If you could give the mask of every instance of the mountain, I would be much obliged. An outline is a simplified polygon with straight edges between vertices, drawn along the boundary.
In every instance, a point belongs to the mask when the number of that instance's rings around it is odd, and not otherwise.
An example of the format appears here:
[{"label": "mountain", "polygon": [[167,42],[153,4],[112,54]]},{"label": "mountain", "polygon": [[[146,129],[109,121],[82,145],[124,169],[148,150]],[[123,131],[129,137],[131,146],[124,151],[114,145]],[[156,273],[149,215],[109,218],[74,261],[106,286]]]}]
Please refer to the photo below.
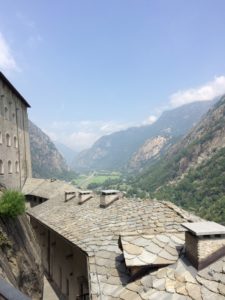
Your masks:
[{"label": "mountain", "polygon": [[145,166],[147,161],[154,160],[160,157],[160,156],[165,148],[165,146],[169,144],[170,138],[168,137],[162,136],[158,136],[147,140],[138,150],[138,151],[133,154],[128,164],[128,168],[131,169],[135,169],[140,171]]},{"label": "mountain", "polygon": [[73,150],[67,146],[57,141],[54,141],[54,143],[56,147],[62,155],[66,161],[68,165],[69,166],[70,166],[74,158],[77,154],[78,153],[74,150]]},{"label": "mountain", "polygon": [[170,148],[166,154],[157,162],[151,166],[135,179],[134,185],[137,187],[147,191],[153,196],[159,199],[166,199],[172,201],[186,209],[192,210],[196,213],[200,214],[200,216],[220,222],[225,223],[225,187],[224,183],[225,169],[225,95],[208,112],[197,125],[193,128],[189,134],[176,144]]},{"label": "mountain", "polygon": [[70,179],[74,172],[70,172],[66,163],[64,159],[57,149],[54,144],[48,136],[39,128],[33,123],[29,120],[29,125],[30,145],[31,151],[32,169],[33,177],[40,178],[55,178],[71,180]]},{"label": "mountain", "polygon": [[[155,123],[151,125],[130,128],[126,130],[117,132],[100,138],[90,149],[83,151],[77,155],[72,164],[72,165],[77,171],[104,170],[113,171],[136,168],[139,167],[139,161],[137,165],[134,162],[138,155],[138,152],[141,153],[140,147],[144,146],[146,151],[146,141],[158,137],[162,139],[166,139],[166,143],[164,143],[163,148],[174,142],[178,137],[182,136],[197,123],[203,114],[209,109],[213,102],[209,101],[207,102],[201,102],[193,103],[171,110],[164,112],[160,118]],[[155,158],[154,156],[146,155],[147,160],[152,157]],[[145,163],[145,161],[141,161],[141,165]],[[163,151],[162,147],[159,151]]]}]

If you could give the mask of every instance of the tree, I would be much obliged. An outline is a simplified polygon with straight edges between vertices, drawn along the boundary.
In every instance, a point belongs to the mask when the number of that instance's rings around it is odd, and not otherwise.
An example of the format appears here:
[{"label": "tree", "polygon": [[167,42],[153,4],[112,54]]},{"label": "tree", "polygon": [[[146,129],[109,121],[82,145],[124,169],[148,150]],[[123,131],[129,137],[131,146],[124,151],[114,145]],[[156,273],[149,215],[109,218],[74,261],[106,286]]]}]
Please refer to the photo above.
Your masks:
[{"label": "tree", "polygon": [[19,215],[23,214],[25,211],[25,198],[23,194],[17,191],[10,190],[6,190],[8,191],[5,191],[0,199],[0,215],[14,218]]}]

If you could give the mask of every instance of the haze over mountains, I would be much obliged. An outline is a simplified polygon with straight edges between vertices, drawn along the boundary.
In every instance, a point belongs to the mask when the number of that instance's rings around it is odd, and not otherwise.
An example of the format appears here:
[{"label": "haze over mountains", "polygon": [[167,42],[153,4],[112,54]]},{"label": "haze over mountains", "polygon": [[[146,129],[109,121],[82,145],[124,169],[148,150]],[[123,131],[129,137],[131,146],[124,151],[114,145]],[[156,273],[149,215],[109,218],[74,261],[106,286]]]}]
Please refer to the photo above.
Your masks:
[{"label": "haze over mountains", "polygon": [[74,150],[70,148],[64,144],[59,142],[60,141],[54,141],[54,143],[56,147],[61,154],[64,158],[65,159],[68,166],[70,166],[75,157],[75,156],[79,153]]},{"label": "haze over mountains", "polygon": [[[135,170],[139,169],[148,162],[149,163],[157,158],[167,147],[175,142],[179,138],[185,134],[199,121],[203,114],[207,112],[213,102],[211,101],[207,101],[203,102],[197,102],[185,105],[175,109],[167,111],[165,111],[157,121],[151,125],[129,128],[127,130],[119,131],[103,137],[96,141],[92,147],[79,153],[75,158],[72,164],[73,169],[79,172],[84,172],[92,170],[106,170],[110,171],[119,170]],[[163,141],[163,144],[160,140],[160,136]],[[144,146],[144,150],[140,148]],[[152,151],[154,153],[148,153]]]}]

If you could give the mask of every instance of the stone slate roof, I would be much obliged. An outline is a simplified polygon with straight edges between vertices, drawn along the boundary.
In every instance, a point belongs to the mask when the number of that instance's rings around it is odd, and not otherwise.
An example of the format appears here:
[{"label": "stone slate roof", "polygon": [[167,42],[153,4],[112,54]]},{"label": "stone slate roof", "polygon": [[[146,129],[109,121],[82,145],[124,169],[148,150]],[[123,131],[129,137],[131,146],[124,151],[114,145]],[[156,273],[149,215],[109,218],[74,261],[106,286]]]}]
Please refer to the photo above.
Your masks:
[{"label": "stone slate roof", "polygon": [[143,266],[149,265],[154,266],[159,266],[172,264],[177,261],[182,248],[185,242],[185,237],[184,233],[168,233],[148,235],[126,235],[120,237],[121,245],[125,260],[126,267]]},{"label": "stone slate roof", "polygon": [[[55,231],[85,252],[88,256],[89,279],[92,298],[104,300],[109,299],[139,300],[152,299],[162,300],[173,299],[225,299],[225,258],[220,260],[201,271],[196,271],[182,253],[177,257],[170,241],[180,244],[184,230],[181,224],[185,222],[195,222],[201,220],[170,203],[153,200],[127,199],[126,198],[118,200],[106,208],[99,208],[100,200],[97,196],[78,206],[78,199],[74,198],[65,203],[63,197],[57,196],[31,209],[28,214],[32,216]],[[158,268],[150,266],[139,278],[131,275],[126,265],[124,254],[120,248],[118,243],[120,235],[124,244],[129,236],[139,236],[140,241],[145,241],[149,238],[149,244],[153,243],[159,247],[158,256],[165,251],[164,258],[169,252],[172,256],[165,259],[174,258],[170,265]],[[137,245],[137,240],[131,238],[132,243]],[[178,237],[179,241],[174,241],[174,237]],[[143,247],[147,249],[147,246],[142,242]]]},{"label": "stone slate roof", "polygon": [[49,199],[57,196],[58,197],[62,198],[66,191],[67,192],[74,192],[79,191],[74,186],[66,182],[54,179],[44,179],[32,178],[28,178],[25,183],[22,190],[23,194],[37,196],[42,198]]}]

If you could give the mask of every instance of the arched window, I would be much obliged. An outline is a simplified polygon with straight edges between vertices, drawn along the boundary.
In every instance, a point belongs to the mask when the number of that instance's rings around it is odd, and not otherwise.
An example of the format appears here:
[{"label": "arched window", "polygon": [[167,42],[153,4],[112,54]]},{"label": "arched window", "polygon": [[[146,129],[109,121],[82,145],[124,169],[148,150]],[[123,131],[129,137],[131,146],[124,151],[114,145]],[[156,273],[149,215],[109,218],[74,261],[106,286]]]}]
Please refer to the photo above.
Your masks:
[{"label": "arched window", "polygon": [[9,112],[7,107],[5,107],[5,119],[7,119],[8,121],[9,117]]},{"label": "arched window", "polygon": [[18,141],[16,136],[14,136],[14,147],[17,148],[18,148]]},{"label": "arched window", "polygon": [[7,146],[11,146],[11,139],[9,134],[7,132],[6,137],[6,144]]},{"label": "arched window", "polygon": [[19,173],[19,162],[17,160],[15,163],[15,169],[16,173]]},{"label": "arched window", "polygon": [[12,172],[12,163],[9,159],[8,164],[8,173],[11,174]]},{"label": "arched window", "polygon": [[3,141],[2,136],[2,132],[0,130],[0,143],[1,145]]},{"label": "arched window", "polygon": [[4,174],[4,165],[2,160],[0,160],[0,174]]}]

